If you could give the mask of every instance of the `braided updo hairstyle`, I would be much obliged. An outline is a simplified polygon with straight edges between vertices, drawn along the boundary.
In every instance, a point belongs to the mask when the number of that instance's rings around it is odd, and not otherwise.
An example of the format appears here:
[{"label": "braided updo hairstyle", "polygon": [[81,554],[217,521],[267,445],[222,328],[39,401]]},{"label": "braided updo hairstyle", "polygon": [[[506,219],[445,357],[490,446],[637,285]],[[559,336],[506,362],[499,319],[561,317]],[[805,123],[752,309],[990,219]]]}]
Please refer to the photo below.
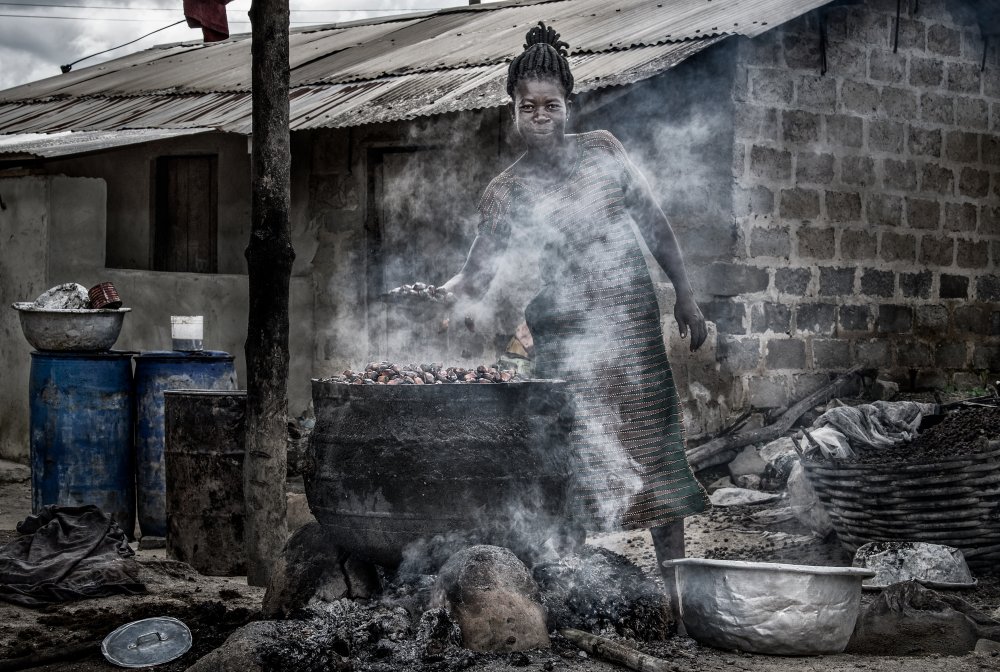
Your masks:
[{"label": "braided updo hairstyle", "polygon": [[518,81],[532,79],[553,79],[561,84],[567,97],[573,89],[574,80],[567,58],[569,44],[559,39],[560,35],[551,27],[547,27],[540,21],[537,26],[530,28],[525,37],[524,51],[510,63],[507,81],[507,92],[512,98]]}]

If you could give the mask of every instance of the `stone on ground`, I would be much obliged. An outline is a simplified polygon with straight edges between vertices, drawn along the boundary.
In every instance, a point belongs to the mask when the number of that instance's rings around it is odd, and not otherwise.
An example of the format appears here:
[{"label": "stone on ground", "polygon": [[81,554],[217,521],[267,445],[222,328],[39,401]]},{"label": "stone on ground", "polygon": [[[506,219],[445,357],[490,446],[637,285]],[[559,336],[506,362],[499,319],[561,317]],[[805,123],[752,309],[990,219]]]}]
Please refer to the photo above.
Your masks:
[{"label": "stone on ground", "polygon": [[5,460],[0,460],[0,483],[19,483],[28,481],[31,477],[30,467],[26,465],[11,461]]},{"label": "stone on ground", "polygon": [[729,463],[728,468],[731,476],[735,479],[741,476],[752,475],[762,477],[767,464],[761,457],[756,447],[752,445],[746,447]]},{"label": "stone on ground", "polygon": [[763,503],[778,499],[782,496],[777,493],[768,493],[752,489],[731,487],[733,488],[721,488],[710,495],[710,499],[713,505],[721,507]]},{"label": "stone on ground", "polygon": [[432,606],[446,608],[460,627],[463,646],[474,651],[507,652],[539,648],[546,648],[550,645],[544,608],[541,603],[539,588],[526,566],[510,550],[494,546],[479,545],[459,551],[449,558],[441,569],[433,591]]},{"label": "stone on ground", "polygon": [[330,672],[351,670],[351,662],[336,650],[343,648],[328,630],[308,621],[257,621],[249,624],[237,630],[219,647],[204,656],[185,672],[268,672],[285,669],[306,670],[322,670]]},{"label": "stone on ground", "polygon": [[875,572],[876,576],[863,582],[865,586],[882,587],[895,583],[912,580],[940,583],[963,584],[971,584],[974,580],[961,551],[952,547],[921,542],[873,542],[860,546],[855,555],[853,566],[866,568]]}]

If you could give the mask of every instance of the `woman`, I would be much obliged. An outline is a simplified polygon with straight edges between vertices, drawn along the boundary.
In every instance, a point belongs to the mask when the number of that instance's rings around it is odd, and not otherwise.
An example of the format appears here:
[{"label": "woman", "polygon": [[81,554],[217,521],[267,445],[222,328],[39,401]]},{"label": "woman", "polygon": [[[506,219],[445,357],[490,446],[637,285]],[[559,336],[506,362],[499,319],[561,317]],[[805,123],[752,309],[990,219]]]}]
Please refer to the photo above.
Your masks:
[{"label": "woman", "polygon": [[650,528],[659,560],[683,556],[683,517],[703,511],[708,499],[686,463],[681,413],[663,341],[660,316],[653,286],[635,230],[639,231],[676,288],[675,314],[682,337],[690,333],[692,352],[705,341],[706,327],[688,281],[677,242],[645,179],[630,161],[619,141],[607,131],[565,135],[573,79],[566,56],[567,45],[553,29],[540,24],[527,32],[525,50],[509,65],[507,89],[512,98],[514,122],[527,150],[488,185],[481,202],[479,230],[462,271],[444,285],[447,290],[470,297],[481,297],[500,265],[518,263],[521,257],[507,254],[512,247],[538,251],[540,290],[524,311],[534,344],[536,377],[567,379],[575,395],[578,416],[573,435],[581,463],[577,496],[587,529]]}]

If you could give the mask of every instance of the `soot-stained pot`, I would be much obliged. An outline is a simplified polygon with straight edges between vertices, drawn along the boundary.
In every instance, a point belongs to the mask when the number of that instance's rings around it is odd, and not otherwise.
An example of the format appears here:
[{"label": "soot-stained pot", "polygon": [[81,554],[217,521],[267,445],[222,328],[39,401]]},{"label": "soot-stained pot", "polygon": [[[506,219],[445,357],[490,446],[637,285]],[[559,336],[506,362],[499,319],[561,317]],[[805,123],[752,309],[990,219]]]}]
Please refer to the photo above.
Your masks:
[{"label": "soot-stained pot", "polygon": [[468,543],[491,543],[529,554],[553,534],[565,530],[570,504],[572,398],[563,381],[528,381],[512,383],[417,385],[359,385],[312,380],[316,425],[311,437],[304,483],[310,508],[339,546],[371,561],[388,566],[398,566],[406,548],[418,540],[452,536]]}]

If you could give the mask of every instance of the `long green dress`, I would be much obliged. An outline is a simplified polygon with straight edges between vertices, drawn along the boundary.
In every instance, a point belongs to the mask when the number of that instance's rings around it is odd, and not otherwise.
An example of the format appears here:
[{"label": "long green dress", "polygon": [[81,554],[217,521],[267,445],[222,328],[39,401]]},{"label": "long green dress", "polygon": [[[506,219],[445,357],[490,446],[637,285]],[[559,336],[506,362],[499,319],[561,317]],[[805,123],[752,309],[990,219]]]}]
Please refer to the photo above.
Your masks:
[{"label": "long green dress", "polygon": [[588,529],[646,528],[662,525],[705,510],[708,498],[690,470],[684,452],[685,439],[678,397],[665,350],[659,309],[649,273],[626,202],[630,198],[646,198],[641,175],[628,158],[620,142],[606,130],[567,136],[567,141],[577,142],[576,163],[566,180],[542,192],[517,176],[513,165],[491,181],[481,201],[479,234],[509,240],[511,236],[527,236],[540,251],[540,290],[524,312],[535,343],[535,373],[537,377],[567,379],[574,393],[578,412],[573,434],[578,460],[576,495]]}]

